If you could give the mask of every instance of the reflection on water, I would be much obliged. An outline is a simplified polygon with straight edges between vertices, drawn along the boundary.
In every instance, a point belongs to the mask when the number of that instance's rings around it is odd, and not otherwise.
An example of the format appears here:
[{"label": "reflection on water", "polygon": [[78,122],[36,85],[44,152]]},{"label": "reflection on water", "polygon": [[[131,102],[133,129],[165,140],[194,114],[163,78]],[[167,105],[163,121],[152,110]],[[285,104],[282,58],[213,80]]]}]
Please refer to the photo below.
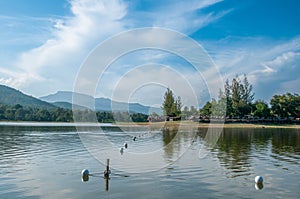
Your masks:
[{"label": "reflection on water", "polygon": [[249,159],[251,155],[251,141],[252,133],[248,130],[244,130],[242,131],[238,129],[224,129],[224,131],[221,135],[216,147],[214,150],[217,150],[217,156],[220,161],[222,166],[226,167],[227,171],[227,175],[230,177],[235,177],[241,175],[251,175],[251,165]]},{"label": "reflection on water", "polygon": [[[215,146],[205,143],[205,138],[207,134],[207,129],[199,129],[196,134],[186,131],[176,131],[168,130],[151,132],[130,130],[131,134],[121,133],[117,127],[105,127],[105,136],[118,147],[124,143],[124,141],[128,142],[128,147],[121,158],[128,158],[130,153],[141,153],[162,148],[161,158],[168,166],[154,172],[138,174],[132,174],[125,171],[113,169],[114,165],[123,166],[111,157],[112,173],[109,180],[102,177],[105,166],[100,163],[92,156],[85,149],[74,127],[45,126],[41,127],[33,126],[0,126],[0,198],[96,198],[100,196],[105,198],[203,198],[297,198],[300,194],[299,188],[300,170],[300,131],[296,129],[253,129],[239,128],[231,129],[225,128]],[[101,150],[101,144],[96,140],[101,136],[96,130],[90,133],[96,146],[93,150]],[[82,182],[80,173],[83,168],[88,168],[91,175]],[[255,175],[263,175],[265,184],[257,186],[254,182]],[[205,152],[206,156],[199,158],[199,149]],[[136,141],[131,140],[133,135],[138,136]],[[146,163],[135,162],[139,165],[145,165]],[[188,151],[184,151],[188,147]]]},{"label": "reflection on water", "polygon": [[[173,158],[174,151],[176,147],[174,142],[171,141],[175,138],[176,134],[177,136],[177,131],[164,130],[162,133],[162,137],[164,148],[165,153],[164,156],[166,159],[171,161]],[[181,145],[178,142],[176,143],[177,147]]]}]

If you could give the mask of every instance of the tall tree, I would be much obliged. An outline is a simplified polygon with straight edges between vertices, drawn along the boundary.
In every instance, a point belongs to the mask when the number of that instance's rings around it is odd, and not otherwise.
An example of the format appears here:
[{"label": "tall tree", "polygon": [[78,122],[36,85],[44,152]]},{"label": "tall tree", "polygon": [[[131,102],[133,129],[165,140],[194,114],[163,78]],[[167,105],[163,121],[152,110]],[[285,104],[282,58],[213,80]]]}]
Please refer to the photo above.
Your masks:
[{"label": "tall tree", "polygon": [[167,90],[164,95],[164,101],[162,107],[164,115],[171,116],[173,116],[174,99],[173,93],[168,87]]},{"label": "tall tree", "polygon": [[178,96],[175,102],[176,108],[176,116],[180,116],[181,114],[182,105],[181,98],[182,97]]},{"label": "tall tree", "polygon": [[242,98],[247,104],[251,104],[253,102],[254,98],[253,86],[249,83],[247,76],[244,74],[243,82],[242,87],[243,87],[242,92]]},{"label": "tall tree", "polygon": [[164,95],[164,101],[162,105],[162,107],[164,115],[172,117],[177,116],[179,116],[181,114],[181,110],[182,104],[181,99],[182,98],[178,97],[175,102],[175,98],[174,95],[171,89],[167,88],[167,90]]},{"label": "tall tree", "polygon": [[233,115],[238,116],[240,115],[239,108],[241,99],[242,87],[240,83],[240,81],[237,76],[236,78],[233,78],[231,88],[232,97],[232,101]]},{"label": "tall tree", "polygon": [[224,96],[225,94],[224,98],[226,99],[222,99],[226,101],[226,116],[227,116],[231,117],[233,114],[232,100],[231,85],[229,84],[229,80],[227,79],[224,86]]}]

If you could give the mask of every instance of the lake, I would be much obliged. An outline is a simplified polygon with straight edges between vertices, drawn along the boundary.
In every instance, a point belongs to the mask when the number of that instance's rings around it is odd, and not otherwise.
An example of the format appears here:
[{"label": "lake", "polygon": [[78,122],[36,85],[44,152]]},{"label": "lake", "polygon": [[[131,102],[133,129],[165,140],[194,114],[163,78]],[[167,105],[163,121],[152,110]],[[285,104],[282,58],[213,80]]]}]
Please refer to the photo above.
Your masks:
[{"label": "lake", "polygon": [[[100,131],[96,127],[90,128],[84,128],[78,133],[77,129],[68,125],[38,125],[34,124],[22,125],[8,123],[0,126],[0,198],[104,198],[222,198],[300,198],[300,129],[238,128],[226,128],[222,131],[216,144],[212,145],[206,144],[207,129],[203,128],[192,132],[185,130],[177,132],[167,130],[127,129],[125,134],[123,129],[107,125]],[[110,158],[111,174],[109,179],[103,179],[106,158]],[[85,168],[91,172],[88,181],[83,181],[81,177],[81,171]],[[253,179],[258,175],[263,176],[264,182],[262,187],[257,187]],[[128,143],[128,147],[122,155],[118,149],[123,146],[124,141]],[[109,146],[105,141],[110,142]],[[133,141],[133,137],[138,138]]]}]

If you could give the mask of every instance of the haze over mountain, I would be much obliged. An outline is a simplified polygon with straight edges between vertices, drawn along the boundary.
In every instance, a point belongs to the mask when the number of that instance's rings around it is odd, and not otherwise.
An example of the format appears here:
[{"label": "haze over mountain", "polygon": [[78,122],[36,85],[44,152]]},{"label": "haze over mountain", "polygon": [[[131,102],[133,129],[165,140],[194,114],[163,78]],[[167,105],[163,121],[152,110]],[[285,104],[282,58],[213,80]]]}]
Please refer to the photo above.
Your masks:
[{"label": "haze over mountain", "polygon": [[7,86],[1,85],[0,86],[0,104],[9,105],[15,105],[19,104],[25,107],[39,108],[46,109],[53,109],[57,107],[52,104],[33,97],[25,94],[13,88]]},{"label": "haze over mountain", "polygon": [[[83,102],[83,104],[90,104],[89,109],[94,109],[97,111],[112,111],[131,112],[147,114],[152,114],[150,113],[155,112],[158,114],[162,114],[162,110],[159,108],[147,106],[137,103],[135,103],[117,102],[107,98],[94,98],[91,96],[83,94],[78,93],[74,93],[74,94],[79,101]],[[48,95],[46,96],[40,97],[41,100],[51,103],[60,104],[60,106],[71,107],[72,103],[73,103],[72,98],[73,92],[69,91],[58,91],[57,93]],[[76,106],[83,107],[81,103],[80,105],[76,104],[74,105]],[[94,102],[95,104],[95,109],[93,106],[92,108]]]},{"label": "haze over mountain", "polygon": [[[60,91],[54,94],[42,97],[39,99],[25,94],[13,88],[4,85],[0,85],[0,104],[9,105],[15,105],[20,104],[21,106],[28,107],[46,109],[54,109],[58,107],[68,109],[72,109],[73,105],[72,104],[72,97],[73,93],[68,91]],[[76,104],[74,104],[75,109],[83,109],[87,108],[98,111],[115,111],[135,113],[152,114],[150,113],[155,112],[160,115],[163,111],[159,108],[147,106],[142,105],[138,103],[134,103],[116,102],[111,100],[107,98],[93,98],[92,96],[76,93],[76,97],[80,99],[80,101],[91,102],[95,102],[95,108],[93,107],[86,107]],[[93,103],[90,103],[92,106]]]}]

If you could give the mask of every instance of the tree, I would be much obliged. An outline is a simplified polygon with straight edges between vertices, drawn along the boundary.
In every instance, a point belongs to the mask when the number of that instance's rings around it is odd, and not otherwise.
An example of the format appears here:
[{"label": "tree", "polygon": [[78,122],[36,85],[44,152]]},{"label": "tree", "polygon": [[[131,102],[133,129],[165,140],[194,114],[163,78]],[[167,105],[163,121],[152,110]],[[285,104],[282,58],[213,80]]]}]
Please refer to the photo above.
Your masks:
[{"label": "tree", "polygon": [[256,109],[253,113],[254,116],[261,118],[263,117],[266,118],[270,116],[271,116],[270,108],[269,108],[267,103],[263,101],[257,101],[253,104],[255,105],[255,109]]},{"label": "tree", "polygon": [[198,111],[197,110],[194,106],[191,106],[190,109],[190,115],[197,115]]},{"label": "tree", "polygon": [[253,88],[251,84],[249,82],[246,75],[244,73],[244,77],[242,87],[243,87],[242,92],[242,97],[243,101],[247,103],[247,104],[251,104],[254,99],[255,92],[254,94],[253,89]]},{"label": "tree", "polygon": [[173,116],[174,112],[173,113],[174,102],[174,98],[173,93],[168,87],[167,90],[164,95],[164,101],[162,107],[164,115],[171,116]]},{"label": "tree", "polygon": [[279,95],[274,95],[272,99],[270,101],[271,108],[273,115],[274,115],[285,118],[290,117],[296,117],[300,116],[300,96],[297,94],[285,93],[287,94]]},{"label": "tree", "polygon": [[182,98],[178,97],[175,102],[175,98],[174,95],[171,89],[167,88],[167,90],[164,95],[164,101],[162,105],[162,107],[164,115],[172,117],[176,116],[180,116],[181,112],[182,102],[181,104],[181,99]]},{"label": "tree", "polygon": [[201,112],[201,115],[206,117],[210,117],[211,113],[212,115],[212,109],[211,111],[212,105],[212,103],[210,102],[206,102],[206,103],[203,107],[200,112]]},{"label": "tree", "polygon": [[232,92],[232,103],[233,113],[235,116],[240,115],[239,110],[239,104],[241,100],[241,90],[242,88],[240,83],[238,77],[237,77],[232,80],[231,90]]},{"label": "tree", "polygon": [[231,92],[231,87],[229,83],[228,79],[227,79],[224,86],[225,88],[224,87],[225,92],[224,93],[225,97],[224,95],[224,100],[226,100],[226,116],[232,117],[233,115],[232,101]]},{"label": "tree", "polygon": [[254,94],[252,85],[249,82],[246,75],[244,75],[242,81],[237,75],[236,77],[232,79],[232,80],[230,85],[228,78],[226,81],[224,87],[224,92],[220,89],[218,98],[220,98],[216,101],[212,100],[212,107],[211,112],[212,110],[212,115],[217,116],[222,116],[231,117],[236,116],[243,117],[243,116],[251,113],[253,109],[253,105],[252,102],[254,98]]},{"label": "tree", "polygon": [[176,116],[180,116],[181,114],[182,105],[181,98],[182,97],[178,96],[176,102],[175,100],[176,111],[175,109],[176,113]]},{"label": "tree", "polygon": [[190,112],[188,107],[186,106],[184,106],[182,113],[182,117],[186,119],[190,116]]},{"label": "tree", "polygon": [[252,102],[254,98],[253,88],[251,84],[249,82],[246,76],[245,74],[242,82],[237,75],[232,81],[231,88],[231,95],[233,114],[234,116],[238,116],[242,117],[243,116],[251,113],[252,106]]}]

